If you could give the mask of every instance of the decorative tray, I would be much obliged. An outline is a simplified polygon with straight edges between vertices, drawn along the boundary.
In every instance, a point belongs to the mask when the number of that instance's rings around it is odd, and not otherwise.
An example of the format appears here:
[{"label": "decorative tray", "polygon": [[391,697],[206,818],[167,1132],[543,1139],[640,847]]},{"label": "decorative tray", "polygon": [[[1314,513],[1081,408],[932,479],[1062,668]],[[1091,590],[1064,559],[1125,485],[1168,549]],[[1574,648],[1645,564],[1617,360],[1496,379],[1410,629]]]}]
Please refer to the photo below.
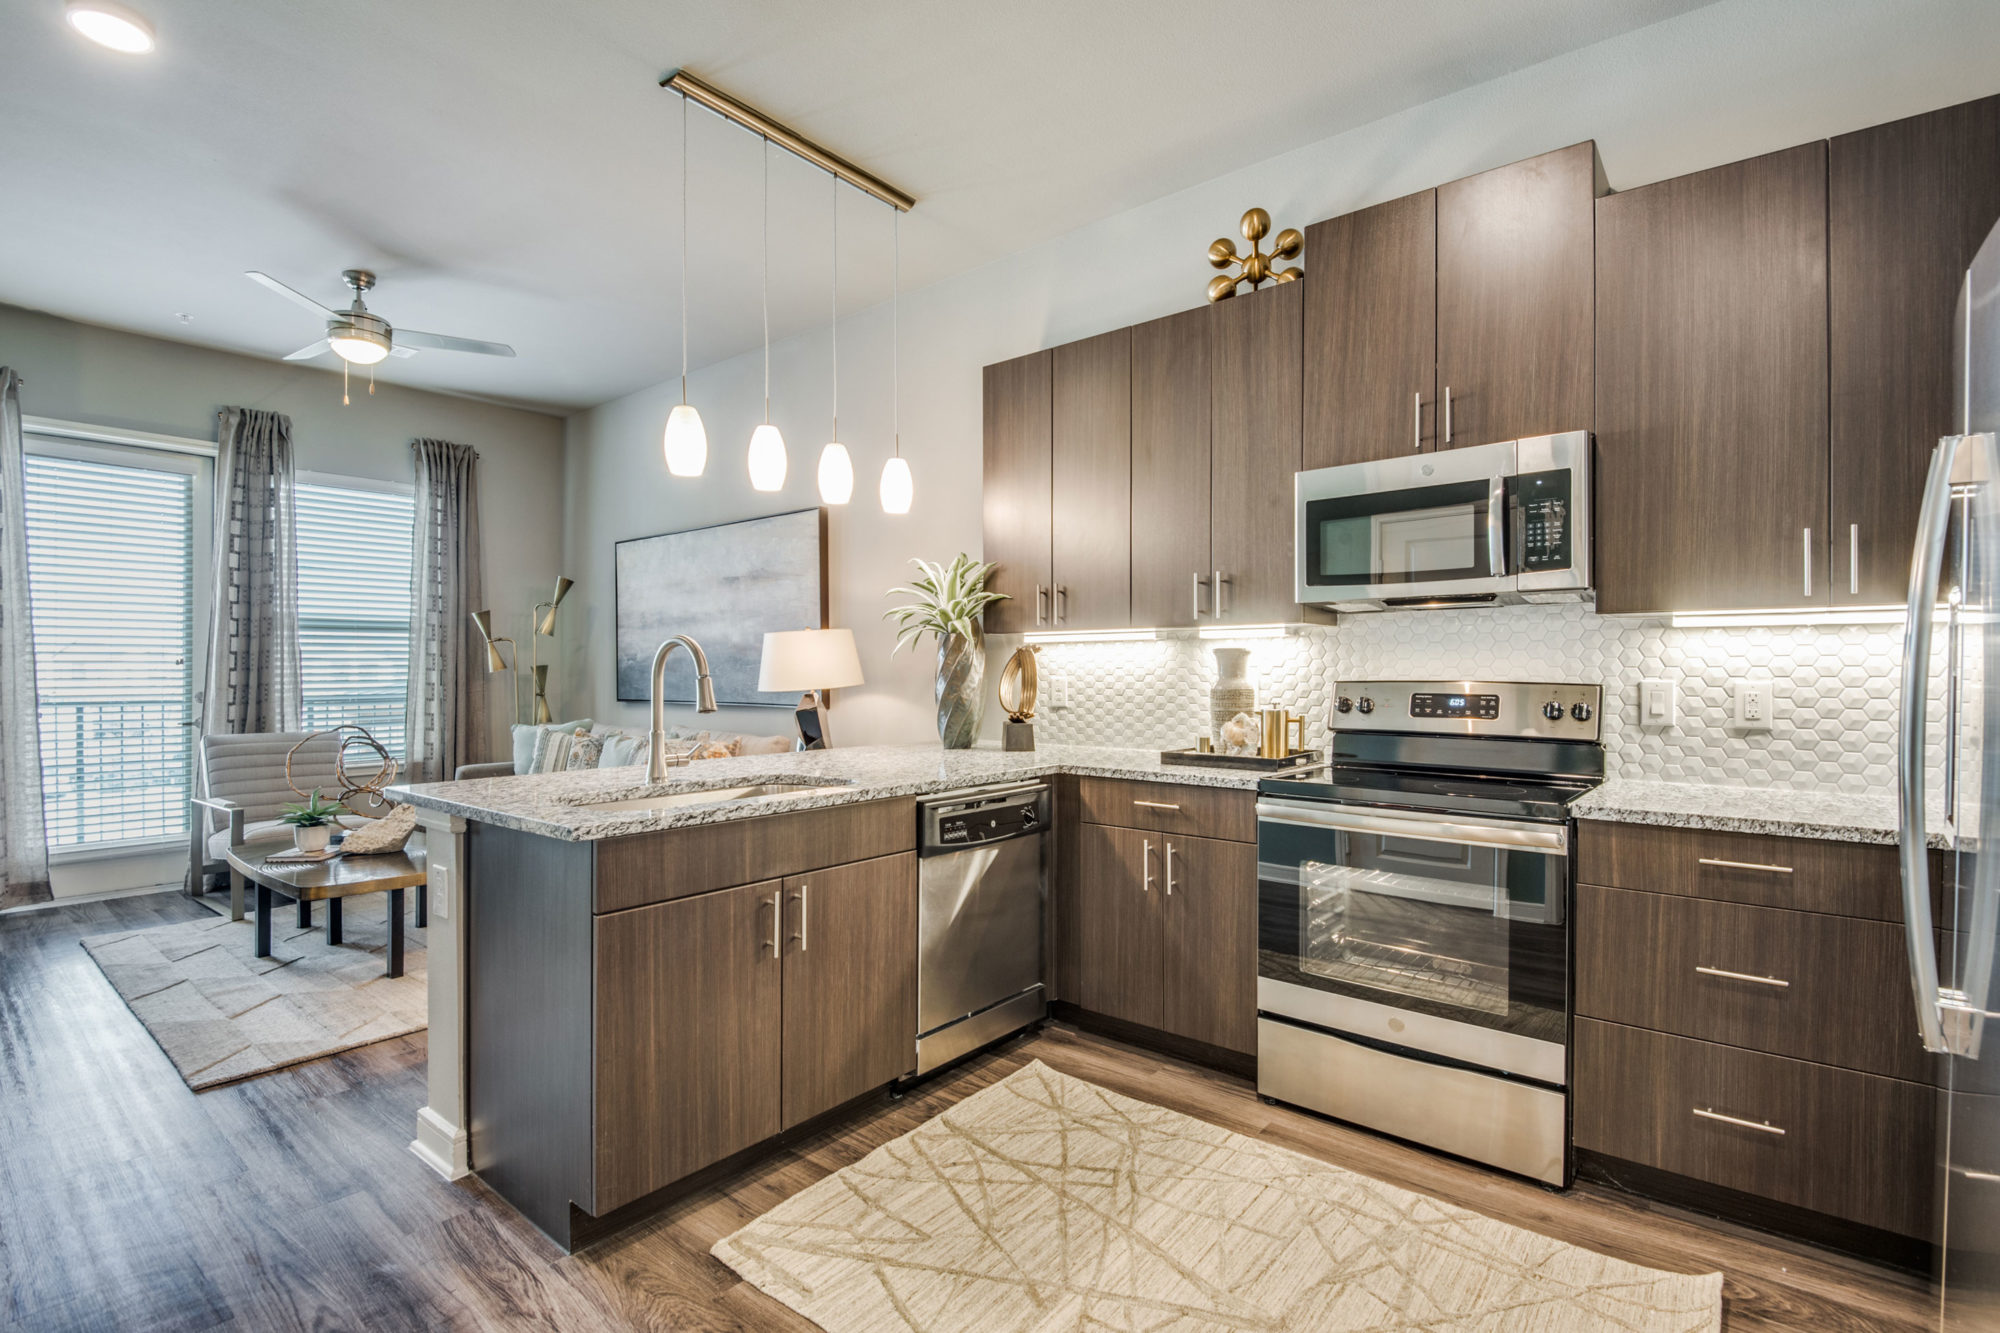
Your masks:
[{"label": "decorative tray", "polygon": [[1160,760],[1165,765],[1215,767],[1266,772],[1282,772],[1311,767],[1322,762],[1323,752],[1315,749],[1301,750],[1277,758],[1267,758],[1260,755],[1232,755],[1187,748],[1161,751]]}]

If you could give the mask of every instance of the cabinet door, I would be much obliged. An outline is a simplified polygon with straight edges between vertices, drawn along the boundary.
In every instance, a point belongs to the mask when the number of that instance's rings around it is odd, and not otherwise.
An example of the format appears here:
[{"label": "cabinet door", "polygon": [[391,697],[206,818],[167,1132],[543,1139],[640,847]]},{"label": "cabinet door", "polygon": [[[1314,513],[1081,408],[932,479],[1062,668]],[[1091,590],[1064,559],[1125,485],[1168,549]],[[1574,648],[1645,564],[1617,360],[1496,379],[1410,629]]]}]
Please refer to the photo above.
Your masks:
[{"label": "cabinet door", "polygon": [[1440,403],[1450,394],[1443,447],[1459,447],[1590,428],[1592,421],[1592,331],[1594,210],[1598,173],[1594,143],[1585,142],[1450,183],[1437,189],[1437,381]]},{"label": "cabinet door", "polygon": [[783,962],[773,950],[778,930],[779,881],[770,881],[596,917],[595,1074],[596,1210],[600,1215],[775,1134],[780,1125],[780,1024]]},{"label": "cabinet door", "polygon": [[1310,469],[1394,457],[1433,445],[1436,344],[1436,191],[1428,190],[1312,225],[1306,230],[1303,329],[1304,422],[1303,467]]},{"label": "cabinet door", "polygon": [[998,564],[989,587],[1010,599],[989,605],[985,614],[986,630],[996,633],[1015,633],[1033,629],[1046,621],[1052,577],[1052,355],[1045,350],[984,368],[983,518],[984,559]]},{"label": "cabinet door", "polygon": [[1145,626],[1190,626],[1212,609],[1205,590],[1212,568],[1209,559],[1211,460],[1210,389],[1211,361],[1209,312],[1205,307],[1135,326],[1131,329],[1132,497],[1131,507],[1132,623]]},{"label": "cabinet door", "polygon": [[1829,598],[1826,531],[1828,502],[1826,239],[1826,145],[1816,143],[1605,197],[1597,203],[1597,607],[1606,613],[1820,606]]},{"label": "cabinet door", "polygon": [[1272,287],[1210,306],[1213,376],[1211,392],[1214,456],[1211,542],[1214,564],[1225,583],[1215,593],[1214,611],[1221,622],[1256,623],[1299,619],[1293,563],[1294,476],[1302,466],[1302,316],[1305,281]]},{"label": "cabinet door", "polygon": [[1162,879],[1164,890],[1164,1030],[1248,1055],[1256,1052],[1257,867],[1255,845],[1203,838],[1165,839]]},{"label": "cabinet door", "polygon": [[917,1025],[916,962],[917,934],[916,854],[906,853],[785,879],[785,941],[783,1015],[783,1126],[788,1128],[913,1071]]},{"label": "cabinet door", "polygon": [[1164,842],[1163,835],[1082,823],[1078,829],[1073,892],[1076,969],[1076,1002],[1085,1009],[1158,1029],[1163,1026],[1164,894],[1162,880]]},{"label": "cabinet door", "polygon": [[1130,329],[1121,329],[1054,349],[1054,622],[1066,628],[1092,629],[1129,626],[1131,607],[1131,394]]},{"label": "cabinet door", "polygon": [[1835,604],[1900,604],[1907,594],[1910,555],[1930,454],[1939,437],[1957,430],[1952,365],[1954,315],[1966,268],[2000,216],[2000,97],[1989,98],[1834,138],[1829,145],[1829,287],[1831,358],[1832,593]]}]

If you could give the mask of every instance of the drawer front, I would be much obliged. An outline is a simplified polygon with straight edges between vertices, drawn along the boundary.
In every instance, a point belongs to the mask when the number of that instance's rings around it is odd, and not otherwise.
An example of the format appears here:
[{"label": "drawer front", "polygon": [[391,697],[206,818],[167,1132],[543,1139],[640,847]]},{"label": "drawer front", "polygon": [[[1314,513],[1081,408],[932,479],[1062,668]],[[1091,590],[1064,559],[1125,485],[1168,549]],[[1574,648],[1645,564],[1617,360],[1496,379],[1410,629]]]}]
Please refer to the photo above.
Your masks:
[{"label": "drawer front", "polygon": [[[1893,845],[1840,842],[1582,820],[1577,827],[1577,880],[1594,885],[1901,922],[1900,875],[1897,850]],[[1932,854],[1933,910],[1938,904],[1939,861]]]},{"label": "drawer front", "polygon": [[1574,1141],[1577,1147],[1919,1239],[1930,1239],[1934,1231],[1932,1174],[1936,1108],[1932,1087],[1588,1019],[1575,1024]]},{"label": "drawer front", "polygon": [[1140,782],[1083,777],[1078,784],[1081,817],[1085,822],[1250,843],[1256,842],[1255,795],[1253,791],[1155,782]]},{"label": "drawer front", "polygon": [[1582,885],[1577,888],[1577,1011],[1580,1015],[1898,1078],[1928,1081],[1932,1072],[1916,1024],[1900,924]]}]

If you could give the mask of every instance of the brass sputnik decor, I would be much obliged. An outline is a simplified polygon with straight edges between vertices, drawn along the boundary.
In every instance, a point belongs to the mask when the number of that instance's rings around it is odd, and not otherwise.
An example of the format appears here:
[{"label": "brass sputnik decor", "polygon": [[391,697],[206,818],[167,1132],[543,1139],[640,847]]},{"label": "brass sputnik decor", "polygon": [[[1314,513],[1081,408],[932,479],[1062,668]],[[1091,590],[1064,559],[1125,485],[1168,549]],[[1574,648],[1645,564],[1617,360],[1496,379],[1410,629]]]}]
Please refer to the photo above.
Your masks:
[{"label": "brass sputnik decor", "polygon": [[1250,244],[1250,253],[1238,255],[1234,242],[1227,238],[1218,239],[1209,246],[1208,258],[1212,267],[1227,271],[1232,265],[1241,267],[1235,276],[1226,272],[1210,280],[1206,291],[1210,303],[1233,297],[1240,282],[1249,282],[1254,292],[1265,280],[1282,283],[1295,281],[1302,276],[1300,269],[1276,269],[1278,261],[1297,258],[1302,252],[1303,236],[1296,228],[1286,228],[1275,237],[1273,252],[1266,254],[1259,251],[1258,242],[1270,232],[1270,215],[1262,208],[1252,208],[1243,215],[1240,225],[1241,233]]},{"label": "brass sputnik decor", "polygon": [[1012,654],[1003,669],[998,690],[999,701],[1009,718],[1003,725],[1003,751],[1033,751],[1035,747],[1032,719],[1038,695],[1037,645],[1023,645]]}]

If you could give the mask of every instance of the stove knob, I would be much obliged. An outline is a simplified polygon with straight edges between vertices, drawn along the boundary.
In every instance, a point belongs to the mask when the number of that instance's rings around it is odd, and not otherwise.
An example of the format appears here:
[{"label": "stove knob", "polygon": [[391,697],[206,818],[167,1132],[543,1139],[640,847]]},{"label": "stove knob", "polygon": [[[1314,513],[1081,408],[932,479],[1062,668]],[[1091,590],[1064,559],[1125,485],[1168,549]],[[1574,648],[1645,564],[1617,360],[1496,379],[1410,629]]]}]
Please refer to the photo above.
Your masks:
[{"label": "stove knob", "polygon": [[1561,704],[1555,701],[1551,701],[1544,704],[1541,711],[1544,717],[1551,721],[1560,721],[1564,715],[1564,710]]},{"label": "stove knob", "polygon": [[1578,722],[1588,722],[1592,716],[1593,711],[1589,704],[1582,702],[1577,702],[1571,706],[1570,715]]},{"label": "stove knob", "polygon": [[1351,712],[1354,708],[1354,704],[1351,698],[1343,696],[1337,699],[1335,706],[1336,710],[1343,714]]},{"label": "stove knob", "polygon": [[1359,712],[1363,714],[1368,714],[1373,712],[1375,706],[1371,698],[1363,696],[1358,702],[1356,706]]}]

